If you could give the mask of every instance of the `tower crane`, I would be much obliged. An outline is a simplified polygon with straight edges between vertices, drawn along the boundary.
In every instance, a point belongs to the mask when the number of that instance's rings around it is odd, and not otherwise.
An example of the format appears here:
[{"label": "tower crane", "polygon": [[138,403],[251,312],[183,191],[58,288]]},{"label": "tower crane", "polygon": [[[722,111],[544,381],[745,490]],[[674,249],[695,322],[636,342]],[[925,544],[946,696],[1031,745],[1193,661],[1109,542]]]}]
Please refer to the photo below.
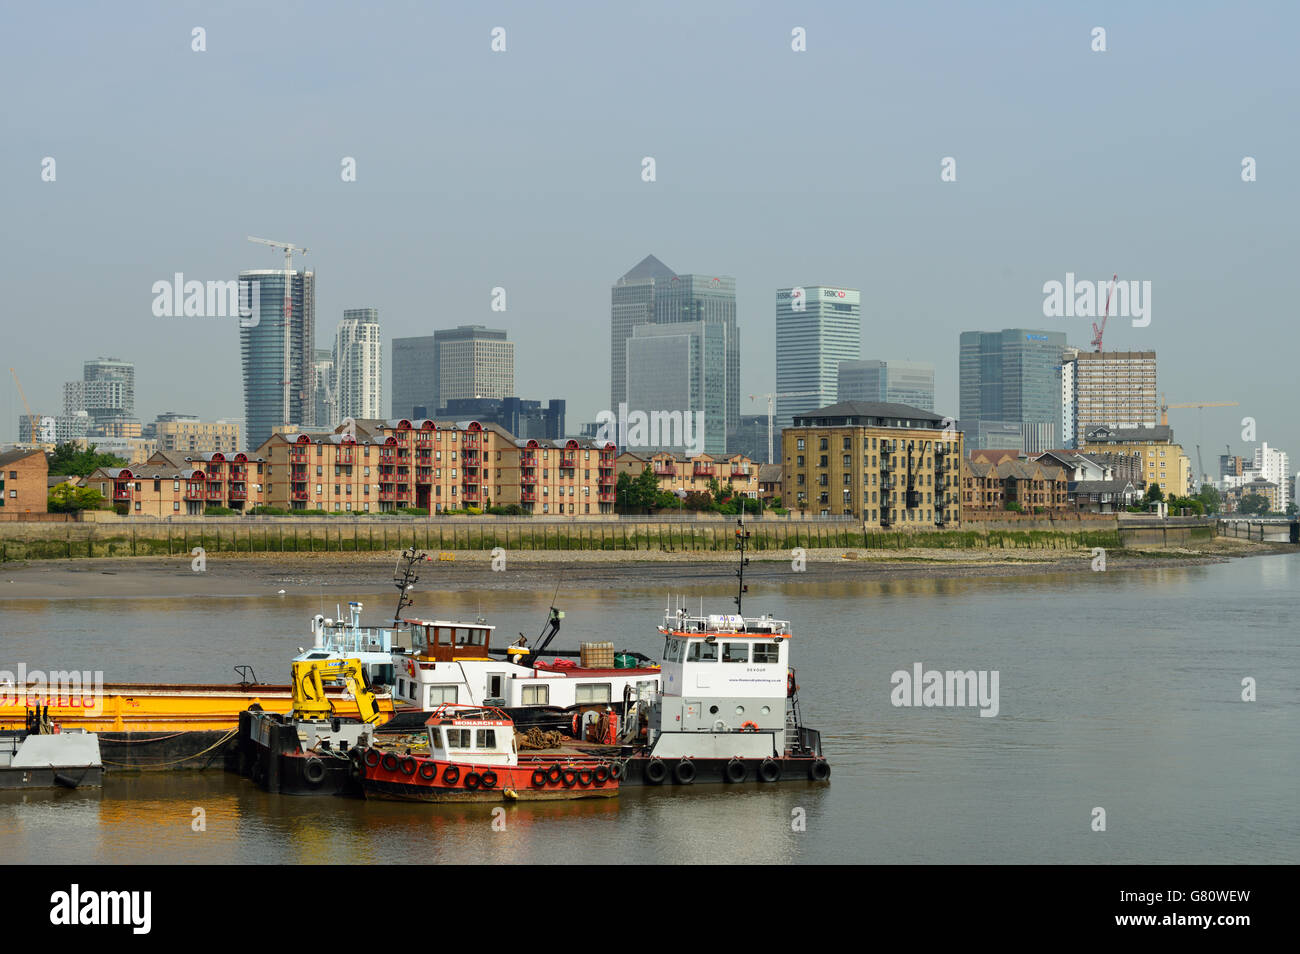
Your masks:
[{"label": "tower crane", "polygon": [[15,370],[12,366],[10,370],[27,415],[29,422],[29,437],[33,446],[39,447],[41,442],[37,438],[36,414],[34,415],[28,403]]},{"label": "tower crane", "polygon": [[777,398],[812,396],[819,394],[819,391],[803,391],[799,392],[776,392],[758,395],[749,394],[750,400],[758,401],[761,397],[766,399],[768,408],[768,420],[767,463],[772,465],[774,454],[774,403]]},{"label": "tower crane", "polygon": [[1108,315],[1110,302],[1117,278],[1117,273],[1114,273],[1111,284],[1108,290],[1102,324],[1099,326],[1094,322],[1092,326],[1093,332],[1092,344],[1096,352],[1100,353],[1103,349],[1102,343],[1104,330]]},{"label": "tower crane", "polygon": [[1161,425],[1168,425],[1167,411],[1171,408],[1177,409],[1215,407],[1223,407],[1238,406],[1238,402],[1192,402],[1168,404],[1165,400],[1163,393],[1160,407],[1161,413]]},{"label": "tower crane", "polygon": [[[292,256],[294,252],[306,254],[310,249],[288,243],[249,236],[248,241],[268,246],[275,249],[283,249],[285,256],[285,273],[283,307],[283,369],[282,392],[284,424],[292,423],[288,419],[290,415],[291,357],[292,279]],[[304,342],[304,348],[314,349],[314,342]]]}]

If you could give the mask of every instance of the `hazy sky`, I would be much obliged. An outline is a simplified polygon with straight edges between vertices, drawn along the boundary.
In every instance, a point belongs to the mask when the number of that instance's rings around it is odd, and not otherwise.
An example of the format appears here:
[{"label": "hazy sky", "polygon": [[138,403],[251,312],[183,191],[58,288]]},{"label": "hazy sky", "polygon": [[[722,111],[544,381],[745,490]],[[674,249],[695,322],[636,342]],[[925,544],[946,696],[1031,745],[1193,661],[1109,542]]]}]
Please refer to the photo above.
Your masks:
[{"label": "hazy sky", "polygon": [[[1260,439],[1300,454],[1300,426],[1291,410],[1296,378],[1295,281],[1300,17],[1294,4],[1103,3],[769,4],[695,3],[256,3],[6,4],[0,14],[3,350],[0,372],[16,366],[34,411],[59,413],[62,381],[80,377],[82,360],[103,354],[137,362],[137,413],[146,422],[163,409],[242,418],[238,331],[232,320],[153,318],[151,284],[178,271],[203,282],[282,260],[244,238],[252,234],[308,246],[317,281],[318,344],[326,347],[345,308],[378,307],[385,340],[469,322],[505,327],[517,345],[516,389],[523,398],[567,398],[571,431],[608,401],[609,285],[650,252],[676,271],[735,275],[742,342],[742,395],[772,389],[775,288],[838,283],[863,290],[863,356],[934,362],[938,412],[956,414],[958,332],[1020,326],[1067,330],[1072,344],[1088,348],[1091,320],[1043,318],[1043,283],[1066,275],[1151,281],[1151,325],[1111,320],[1106,350],[1155,349],[1169,401],[1241,401],[1239,408],[1170,412],[1176,435],[1193,453],[1249,452],[1239,420],[1256,417]],[[21,403],[10,379],[0,391],[0,440],[15,438]],[[493,286],[507,289],[507,312],[489,310]],[[940,182],[940,161],[955,157],[957,181]],[[655,157],[657,182],[641,181],[642,157]],[[506,29],[506,52],[491,52],[492,28]],[[342,158],[356,159],[357,181],[341,181]],[[1258,181],[1242,182],[1244,156],[1256,159]],[[806,29],[807,52],[791,50],[793,28]],[[193,27],[206,30],[206,52],[191,51]],[[1091,51],[1096,26],[1105,27],[1107,52]],[[56,159],[56,181],[41,179],[45,156]]]}]

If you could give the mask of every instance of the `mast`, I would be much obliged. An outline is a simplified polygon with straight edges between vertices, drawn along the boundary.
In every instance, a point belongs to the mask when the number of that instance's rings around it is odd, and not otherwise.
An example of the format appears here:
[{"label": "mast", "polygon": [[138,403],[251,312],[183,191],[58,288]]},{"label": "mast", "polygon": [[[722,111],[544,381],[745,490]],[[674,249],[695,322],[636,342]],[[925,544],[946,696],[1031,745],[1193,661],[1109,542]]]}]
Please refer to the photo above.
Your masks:
[{"label": "mast", "polygon": [[742,606],[743,595],[748,591],[743,579],[745,566],[750,562],[744,554],[750,533],[745,529],[743,507],[742,503],[742,511],[738,523],[738,528],[736,532],[736,548],[739,553],[739,566],[736,572],[738,579],[738,593],[734,600],[737,610],[737,614],[743,617]]},{"label": "mast", "polygon": [[415,565],[424,559],[424,555],[416,551],[416,547],[412,546],[402,554],[394,574],[394,584],[399,592],[399,599],[394,613],[393,622],[395,626],[400,623],[402,609],[413,604],[413,599],[407,595],[419,578],[415,570]]}]

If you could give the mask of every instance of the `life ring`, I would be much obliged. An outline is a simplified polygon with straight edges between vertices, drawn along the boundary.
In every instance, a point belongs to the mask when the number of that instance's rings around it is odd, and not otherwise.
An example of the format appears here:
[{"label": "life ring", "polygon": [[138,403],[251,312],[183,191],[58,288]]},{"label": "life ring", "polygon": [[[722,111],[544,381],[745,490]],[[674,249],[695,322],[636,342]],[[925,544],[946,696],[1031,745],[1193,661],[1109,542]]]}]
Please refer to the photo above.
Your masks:
[{"label": "life ring", "polygon": [[571,725],[571,735],[575,740],[579,739],[579,729],[580,713],[575,712]]},{"label": "life ring", "polygon": [[826,760],[822,759],[816,759],[809,768],[809,776],[811,780],[820,782],[827,780],[830,776],[830,767]]},{"label": "life ring", "polygon": [[545,786],[548,781],[548,774],[545,770],[538,768],[533,771],[531,778],[531,782],[534,787],[540,788]]},{"label": "life ring", "polygon": [[787,696],[792,698],[797,690],[797,687],[793,671],[788,672],[787,685]]},{"label": "life ring", "polygon": [[415,666],[413,661],[409,658],[405,660],[406,674],[412,677],[415,675]]},{"label": "life ring", "polygon": [[458,766],[454,765],[450,765],[442,772],[442,781],[447,785],[453,786],[457,784],[460,776],[460,771]]},{"label": "life ring", "polygon": [[377,750],[373,748],[368,748],[365,753],[364,760],[366,765],[372,768],[378,766],[381,760],[381,753]]},{"label": "life ring", "polygon": [[663,761],[657,758],[653,758],[645,765],[644,776],[645,780],[651,784],[656,785],[662,784],[667,776],[667,768]]},{"label": "life ring", "polygon": [[579,785],[583,787],[589,787],[592,783],[594,779],[594,773],[589,769],[584,769],[577,772]]},{"label": "life ring", "polygon": [[397,770],[398,766],[398,760],[396,756],[391,753],[385,753],[382,758],[382,767],[389,772],[393,772]]},{"label": "life ring", "polygon": [[609,780],[611,776],[611,769],[607,766],[602,764],[595,769],[593,774],[594,780],[597,784],[602,784]]},{"label": "life ring", "polygon": [[400,765],[402,773],[408,776],[412,776],[416,773],[417,765],[416,761],[412,756],[407,756],[402,760]]},{"label": "life ring", "polygon": [[485,789],[491,789],[496,786],[498,779],[497,774],[492,770],[487,770],[480,775],[481,786]]},{"label": "life ring", "polygon": [[744,782],[747,774],[747,769],[744,761],[738,758],[732,758],[725,767],[724,772],[724,777],[727,782],[732,783],[739,783]]},{"label": "life ring", "polygon": [[428,761],[423,761],[419,768],[419,774],[421,779],[428,781],[433,781],[438,775],[436,764]]},{"label": "life ring", "polygon": [[690,784],[694,782],[697,774],[693,761],[688,758],[683,758],[676,765],[673,770],[674,780],[677,784]]},{"label": "life ring", "polygon": [[318,757],[312,756],[305,761],[302,771],[305,781],[312,786],[316,786],[325,780],[326,770],[323,762]]},{"label": "life ring", "polygon": [[547,779],[551,784],[555,784],[561,781],[563,769],[560,765],[556,764],[551,766],[547,772]]},{"label": "life ring", "polygon": [[781,767],[779,763],[770,758],[765,758],[759,767],[758,772],[759,779],[764,782],[775,782],[779,780],[781,776]]},{"label": "life ring", "polygon": [[754,732],[758,731],[759,727],[754,721],[745,721],[741,727],[741,731],[745,731]]},{"label": "life ring", "polygon": [[482,782],[481,776],[473,770],[466,774],[464,781],[465,788],[471,791],[477,790]]}]

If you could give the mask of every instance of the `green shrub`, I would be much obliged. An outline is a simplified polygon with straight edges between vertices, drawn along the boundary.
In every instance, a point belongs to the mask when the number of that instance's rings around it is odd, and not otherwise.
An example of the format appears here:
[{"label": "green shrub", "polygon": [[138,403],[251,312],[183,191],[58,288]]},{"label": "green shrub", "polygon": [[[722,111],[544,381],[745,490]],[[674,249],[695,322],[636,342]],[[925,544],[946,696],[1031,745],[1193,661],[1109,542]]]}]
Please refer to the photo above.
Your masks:
[{"label": "green shrub", "polygon": [[204,510],[204,516],[225,516],[234,515],[238,512],[231,508],[215,505],[207,505]]}]

